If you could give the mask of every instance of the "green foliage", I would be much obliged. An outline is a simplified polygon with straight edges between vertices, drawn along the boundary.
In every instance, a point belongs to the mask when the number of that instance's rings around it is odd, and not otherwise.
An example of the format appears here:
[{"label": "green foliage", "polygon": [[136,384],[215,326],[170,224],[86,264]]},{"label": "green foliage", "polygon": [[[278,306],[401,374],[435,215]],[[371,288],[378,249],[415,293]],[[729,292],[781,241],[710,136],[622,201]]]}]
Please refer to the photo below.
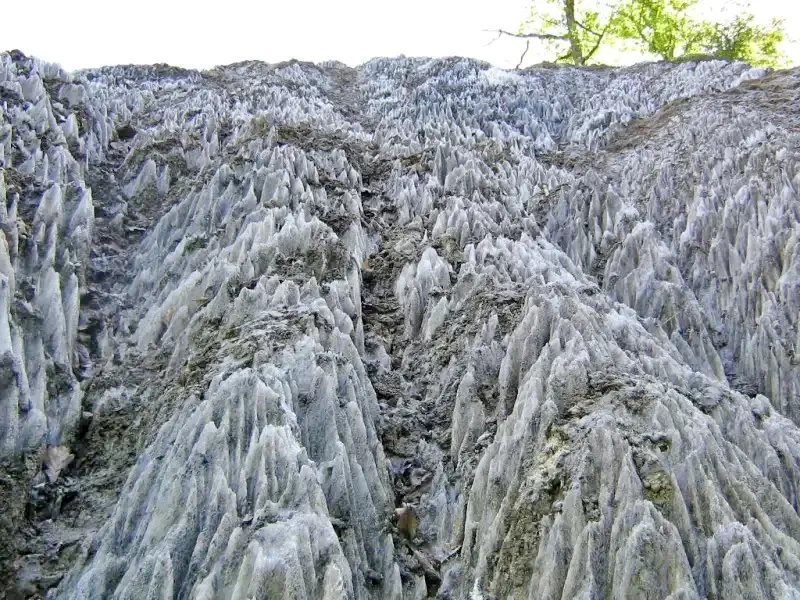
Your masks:
[{"label": "green foliage", "polygon": [[685,60],[695,56],[744,61],[754,65],[777,66],[781,59],[779,48],[784,36],[782,21],[774,20],[768,25],[759,25],[751,13],[744,11],[726,22],[709,21],[693,16],[702,5],[701,0],[609,0],[609,5],[588,0],[546,0],[535,5],[529,18],[520,29],[520,34],[544,38],[551,52],[557,55],[556,61],[574,64],[585,64],[591,61],[601,47],[627,48],[638,53],[649,53],[670,61]]},{"label": "green foliage", "polygon": [[783,24],[780,20],[774,19],[770,26],[760,26],[754,23],[754,17],[750,14],[738,15],[735,20],[728,24],[707,24],[708,28],[705,37],[706,46],[703,50],[719,58],[731,60],[742,60],[751,64],[777,67],[781,59],[778,47],[784,37]]},{"label": "green foliage", "polygon": [[703,27],[695,22],[687,15],[687,11],[698,3],[698,0],[629,0],[618,7],[615,17],[615,35],[621,38],[631,39],[641,43],[646,51],[659,55],[666,60],[673,60],[684,54],[696,54],[701,52],[700,43],[704,35]]},{"label": "green foliage", "polygon": [[696,19],[691,16],[691,10],[699,6],[699,0],[626,0],[616,10],[614,34],[618,37],[636,40],[648,51],[670,61],[690,55],[701,55],[730,60],[742,60],[753,64],[775,66],[780,58],[778,46],[783,39],[782,23],[775,19],[770,26],[762,26],[755,23],[754,15],[747,13],[739,14],[729,23],[721,23]]}]

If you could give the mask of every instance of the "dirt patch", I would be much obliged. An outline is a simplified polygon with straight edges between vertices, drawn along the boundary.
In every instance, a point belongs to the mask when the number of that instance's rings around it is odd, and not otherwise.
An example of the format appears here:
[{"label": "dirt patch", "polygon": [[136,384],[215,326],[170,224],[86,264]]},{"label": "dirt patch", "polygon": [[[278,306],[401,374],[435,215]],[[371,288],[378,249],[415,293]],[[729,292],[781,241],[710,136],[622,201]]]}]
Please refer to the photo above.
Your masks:
[{"label": "dirt patch", "polygon": [[18,588],[16,575],[18,568],[17,560],[20,556],[25,543],[25,514],[32,478],[39,472],[41,464],[37,452],[32,452],[26,455],[7,458],[0,461],[0,506],[4,507],[0,513],[0,539],[4,541],[0,545],[0,575],[5,583],[0,589],[0,599],[19,597],[25,591]]},{"label": "dirt patch", "polygon": [[673,119],[680,117],[681,113],[689,108],[694,100],[689,98],[682,98],[667,104],[651,116],[633,121],[614,136],[606,148],[606,152],[616,152],[640,146],[668,127]]}]

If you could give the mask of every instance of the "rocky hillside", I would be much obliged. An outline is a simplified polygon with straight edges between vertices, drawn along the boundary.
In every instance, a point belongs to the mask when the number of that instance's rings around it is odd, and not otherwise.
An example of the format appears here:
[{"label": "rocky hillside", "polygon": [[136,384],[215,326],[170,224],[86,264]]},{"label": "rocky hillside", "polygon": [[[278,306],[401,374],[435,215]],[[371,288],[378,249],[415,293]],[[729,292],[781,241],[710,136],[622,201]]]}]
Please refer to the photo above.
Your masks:
[{"label": "rocky hillside", "polygon": [[652,64],[622,69],[535,68],[511,73],[473,60],[375,59],[354,70],[339,63],[240,63],[200,73],[161,65],[114,67],[71,73],[16,52],[0,54],[0,541],[0,597],[66,599],[403,599],[800,598],[800,243],[800,72],[769,73],[737,63]]}]

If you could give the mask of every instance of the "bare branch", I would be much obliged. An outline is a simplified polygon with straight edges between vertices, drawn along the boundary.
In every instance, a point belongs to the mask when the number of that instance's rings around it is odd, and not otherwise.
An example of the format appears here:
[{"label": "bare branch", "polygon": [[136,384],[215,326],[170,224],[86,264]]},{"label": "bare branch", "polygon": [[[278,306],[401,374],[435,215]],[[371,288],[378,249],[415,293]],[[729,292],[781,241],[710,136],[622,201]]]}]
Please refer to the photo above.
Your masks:
[{"label": "bare branch", "polygon": [[529,49],[530,43],[530,42],[529,38],[526,42],[525,50],[524,50],[516,67],[514,68],[518,69],[520,68],[527,53]]},{"label": "bare branch", "polygon": [[485,31],[499,34],[498,38],[503,35],[523,39],[537,39],[548,40],[569,41],[568,36],[564,35],[542,34],[531,33],[529,34],[516,34],[500,29],[494,30],[483,30]]},{"label": "bare branch", "polygon": [[486,44],[486,46],[488,46],[492,44],[498,40],[502,35],[502,32],[498,32],[498,35]]}]

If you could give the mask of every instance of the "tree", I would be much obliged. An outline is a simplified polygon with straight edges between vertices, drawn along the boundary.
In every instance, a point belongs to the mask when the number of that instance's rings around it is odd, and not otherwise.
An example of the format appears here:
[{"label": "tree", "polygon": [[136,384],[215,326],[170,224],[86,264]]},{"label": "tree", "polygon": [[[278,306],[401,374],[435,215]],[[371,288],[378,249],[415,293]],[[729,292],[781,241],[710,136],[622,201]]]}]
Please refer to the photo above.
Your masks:
[{"label": "tree", "polygon": [[615,34],[620,38],[637,40],[647,52],[659,55],[666,60],[671,61],[682,55],[700,53],[701,41],[707,33],[701,25],[696,23],[687,15],[687,11],[697,4],[697,0],[630,0],[618,7],[615,17]]},{"label": "tree", "polygon": [[780,58],[778,46],[783,39],[783,23],[775,19],[769,26],[757,25],[753,15],[746,12],[738,15],[730,22],[714,22],[691,17],[691,11],[699,6],[701,0],[627,0],[617,8],[614,20],[614,35],[618,38],[635,40],[641,43],[643,49],[670,61],[685,57],[700,55],[731,60],[740,60],[759,65],[775,66]]},{"label": "tree", "polygon": [[774,19],[769,26],[760,26],[754,23],[754,17],[750,13],[736,17],[734,21],[726,25],[714,24],[709,31],[706,38],[708,46],[704,49],[716,57],[731,60],[737,59],[756,65],[761,65],[775,67],[782,60],[778,46],[784,39],[783,24],[779,19]]},{"label": "tree", "polygon": [[579,65],[588,64],[603,46],[619,47],[633,44],[632,50],[638,53],[650,53],[671,61],[700,55],[731,60],[741,60],[758,65],[776,66],[780,58],[778,46],[783,39],[783,23],[777,20],[766,26],[757,24],[751,12],[742,12],[729,22],[717,22],[700,19],[692,14],[700,7],[701,0],[611,0],[606,4],[583,0],[539,0],[517,34],[497,29],[498,37],[504,35],[526,39],[526,45],[519,62],[520,67],[530,47],[531,40],[537,39],[546,42],[550,55],[555,54],[556,61]]},{"label": "tree", "polygon": [[557,55],[556,62],[565,62],[577,65],[584,65],[594,57],[613,25],[613,11],[604,11],[607,15],[596,9],[586,8],[584,0],[547,0],[532,9],[529,17],[522,25],[517,33],[500,30],[495,30],[499,37],[503,35],[526,39],[526,45],[517,68],[521,65],[530,47],[530,41],[533,39],[545,41],[551,52]]}]

